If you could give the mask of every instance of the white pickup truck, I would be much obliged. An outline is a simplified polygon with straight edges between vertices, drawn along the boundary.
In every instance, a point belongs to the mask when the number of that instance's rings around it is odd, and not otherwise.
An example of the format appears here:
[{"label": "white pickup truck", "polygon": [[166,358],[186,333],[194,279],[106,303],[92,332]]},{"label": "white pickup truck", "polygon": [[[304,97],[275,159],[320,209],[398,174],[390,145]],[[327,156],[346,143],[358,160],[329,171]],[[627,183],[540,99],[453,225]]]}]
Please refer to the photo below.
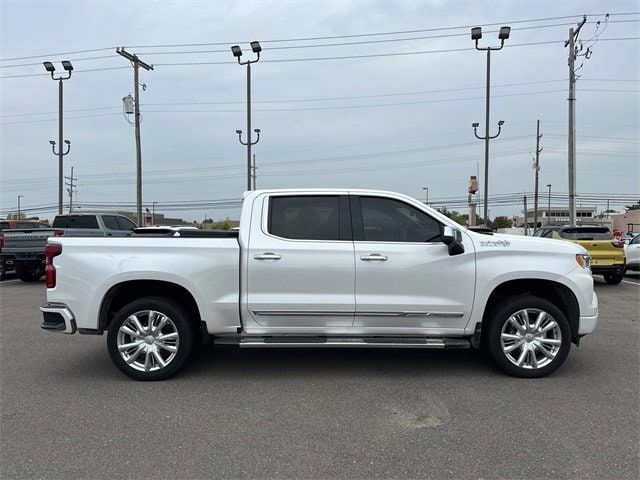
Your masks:
[{"label": "white pickup truck", "polygon": [[541,238],[484,234],[469,231],[411,197],[388,192],[361,190],[274,190],[245,193],[239,231],[215,232],[184,231],[167,235],[114,238],[50,238],[46,250],[47,302],[40,307],[45,319],[41,328],[58,333],[107,334],[107,347],[114,364],[128,376],[141,380],[167,379],[183,366],[194,349],[207,340],[244,347],[275,347],[486,348],[496,365],[509,374],[522,377],[540,377],[557,369],[567,357],[571,346],[597,327],[598,307],[586,250],[576,244]]}]

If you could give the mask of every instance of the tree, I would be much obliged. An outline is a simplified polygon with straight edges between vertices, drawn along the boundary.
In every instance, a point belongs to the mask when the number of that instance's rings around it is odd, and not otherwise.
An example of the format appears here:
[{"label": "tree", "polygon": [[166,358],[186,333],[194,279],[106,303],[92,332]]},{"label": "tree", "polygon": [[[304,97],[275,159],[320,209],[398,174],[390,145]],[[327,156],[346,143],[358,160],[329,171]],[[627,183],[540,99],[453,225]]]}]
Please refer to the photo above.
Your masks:
[{"label": "tree", "polygon": [[462,214],[457,211],[450,211],[446,210],[446,207],[442,207],[444,208],[438,209],[438,211],[453,220],[460,225],[465,226],[468,224],[468,214]]},{"label": "tree", "polygon": [[489,226],[493,229],[495,230],[499,228],[511,228],[513,224],[512,220],[505,216],[498,216],[493,219],[494,220],[489,222]]}]

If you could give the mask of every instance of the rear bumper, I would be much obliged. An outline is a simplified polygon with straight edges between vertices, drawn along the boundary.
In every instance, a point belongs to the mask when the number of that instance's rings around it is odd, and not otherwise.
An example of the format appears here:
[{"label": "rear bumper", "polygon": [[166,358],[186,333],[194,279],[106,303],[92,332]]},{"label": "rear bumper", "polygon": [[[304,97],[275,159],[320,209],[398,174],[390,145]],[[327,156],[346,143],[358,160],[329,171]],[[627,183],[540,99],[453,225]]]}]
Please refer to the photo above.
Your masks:
[{"label": "rear bumper", "polygon": [[622,274],[625,269],[625,264],[615,264],[617,265],[605,266],[591,266],[591,270],[593,274],[603,274],[607,273],[612,274]]},{"label": "rear bumper", "polygon": [[640,262],[631,262],[626,265],[626,270],[639,271],[640,271]]},{"label": "rear bumper", "polygon": [[72,334],[77,330],[74,316],[70,309],[65,304],[59,303],[45,303],[40,306],[40,310],[43,314],[43,322],[40,328],[53,332]]}]

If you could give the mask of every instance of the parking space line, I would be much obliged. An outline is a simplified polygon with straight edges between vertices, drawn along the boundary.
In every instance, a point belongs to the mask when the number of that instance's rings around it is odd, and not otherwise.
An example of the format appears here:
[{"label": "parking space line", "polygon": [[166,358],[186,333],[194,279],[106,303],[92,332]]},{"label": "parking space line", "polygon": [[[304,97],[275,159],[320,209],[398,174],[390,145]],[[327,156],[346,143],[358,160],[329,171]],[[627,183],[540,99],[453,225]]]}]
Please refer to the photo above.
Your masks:
[{"label": "parking space line", "polygon": [[627,283],[635,285],[640,285],[640,282],[636,282],[627,280],[622,280],[623,283]]}]

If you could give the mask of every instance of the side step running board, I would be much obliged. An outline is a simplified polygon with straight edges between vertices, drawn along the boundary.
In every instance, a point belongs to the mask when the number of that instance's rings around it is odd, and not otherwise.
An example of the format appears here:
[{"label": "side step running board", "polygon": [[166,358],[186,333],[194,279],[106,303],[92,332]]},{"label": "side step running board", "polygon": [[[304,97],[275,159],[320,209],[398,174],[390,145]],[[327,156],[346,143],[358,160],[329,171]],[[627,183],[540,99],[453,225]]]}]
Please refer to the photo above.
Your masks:
[{"label": "side step running board", "polygon": [[455,337],[448,338],[416,337],[349,337],[331,336],[323,337],[301,336],[217,336],[212,340],[217,344],[237,345],[242,348],[312,348],[316,347],[329,348],[348,348],[352,347],[367,348],[413,348],[436,349],[470,349],[470,343],[468,339]]}]

